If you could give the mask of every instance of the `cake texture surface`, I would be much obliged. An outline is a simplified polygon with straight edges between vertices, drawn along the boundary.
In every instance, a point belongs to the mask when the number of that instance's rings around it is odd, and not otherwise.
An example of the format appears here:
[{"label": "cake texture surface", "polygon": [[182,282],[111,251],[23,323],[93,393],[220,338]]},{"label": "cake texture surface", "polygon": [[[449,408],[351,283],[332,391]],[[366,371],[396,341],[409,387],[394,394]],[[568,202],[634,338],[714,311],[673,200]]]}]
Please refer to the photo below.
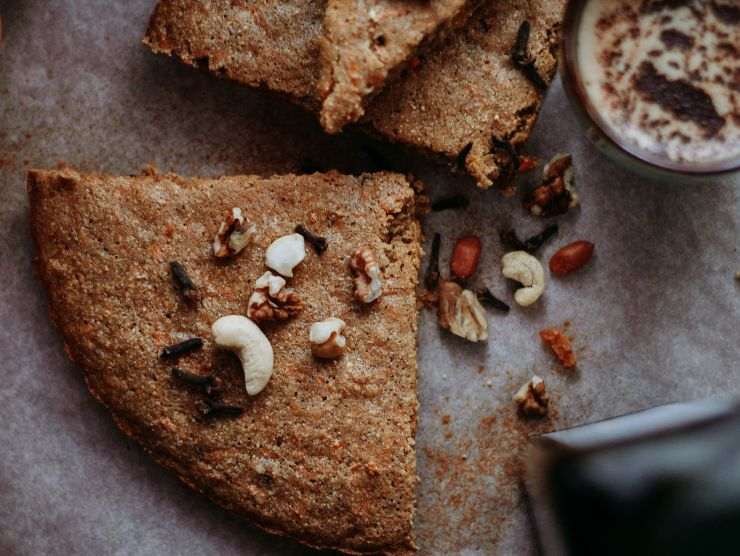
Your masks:
[{"label": "cake texture surface", "polygon": [[316,92],[320,44],[325,4],[324,0],[293,0],[289,2],[276,2],[268,0],[245,1],[223,0],[161,0],[151,17],[144,43],[155,52],[177,57],[186,64],[207,69],[217,75],[229,78],[250,86],[269,89],[285,95],[314,111],[318,111],[320,104]]},{"label": "cake texture surface", "polygon": [[538,116],[545,91],[530,80],[512,61],[511,53],[522,25],[529,24],[530,30],[527,53],[542,80],[548,85],[556,73],[561,21],[565,7],[565,0],[496,0],[484,4],[469,21],[468,25],[451,35],[443,47],[430,53],[421,60],[417,68],[386,88],[368,108],[365,121],[375,133],[385,139],[417,149],[431,156],[452,162],[475,179],[479,186],[487,188],[495,184],[508,187],[511,181],[507,166],[513,164],[509,152],[511,146],[518,148],[527,140]]},{"label": "cake texture surface", "polygon": [[442,38],[447,32],[464,23],[477,2],[470,0],[327,0],[321,44],[321,61],[319,91],[322,100],[321,123],[328,132],[336,133],[345,125],[361,118],[367,103],[385,84],[387,80],[393,80],[402,68],[427,46]]},{"label": "cake texture surface", "polygon": [[[555,74],[565,0],[495,0],[483,3],[466,19],[464,26],[441,34],[445,37],[417,56],[372,99],[363,103],[361,125],[374,135],[448,163],[473,177],[480,187],[511,187],[515,161],[510,152],[526,141],[538,116],[545,90]],[[243,22],[264,19],[266,25],[275,21],[275,8],[265,3],[244,4],[221,0],[160,0],[151,20],[145,41],[154,51],[176,56],[191,65],[207,59],[209,70],[251,86],[264,86],[287,95],[318,114],[329,98],[331,80],[326,69],[332,58],[324,29],[327,6],[324,0],[308,0],[291,4],[297,26],[286,34],[278,33],[284,22],[256,35],[263,43],[261,50],[250,47],[252,32]],[[530,29],[525,53],[542,83],[536,84],[513,62],[512,54],[520,28],[526,22]],[[211,26],[224,28],[224,21],[241,32],[217,31],[215,40],[208,30]],[[273,68],[273,60],[280,61],[284,55],[290,58],[283,67]],[[200,23],[190,22],[196,12]]]},{"label": "cake texture surface", "polygon": [[[135,177],[114,177],[62,169],[29,172],[28,185],[38,271],[48,291],[51,314],[62,333],[68,355],[82,368],[91,393],[109,409],[121,430],[194,489],[264,529],[316,547],[337,549],[347,553],[406,553],[413,550],[412,523],[415,504],[416,356],[416,292],[421,233],[416,214],[414,189],[404,176],[388,173],[345,176],[335,173],[264,178],[249,176],[194,179],[148,172]],[[320,255],[307,244],[305,257],[288,281],[303,304],[303,311],[287,321],[259,323],[274,349],[274,371],[265,389],[249,397],[238,358],[215,347],[210,326],[223,315],[244,315],[256,280],[265,272],[265,248],[301,224],[327,239],[327,250]],[[373,249],[382,269],[383,296],[368,306],[353,300],[353,280],[347,261],[360,245]],[[211,244],[222,220],[236,206],[256,229],[252,244],[229,260],[215,259]],[[335,362],[313,358],[309,341],[310,324],[335,316],[346,322],[347,352]],[[173,366],[190,375],[214,377],[219,403],[242,411],[235,414],[203,411],[213,404],[199,386],[178,380]],[[194,303],[175,287],[170,268],[174,260],[186,271],[198,295]],[[160,357],[164,348],[197,336],[204,346],[171,360]]]}]

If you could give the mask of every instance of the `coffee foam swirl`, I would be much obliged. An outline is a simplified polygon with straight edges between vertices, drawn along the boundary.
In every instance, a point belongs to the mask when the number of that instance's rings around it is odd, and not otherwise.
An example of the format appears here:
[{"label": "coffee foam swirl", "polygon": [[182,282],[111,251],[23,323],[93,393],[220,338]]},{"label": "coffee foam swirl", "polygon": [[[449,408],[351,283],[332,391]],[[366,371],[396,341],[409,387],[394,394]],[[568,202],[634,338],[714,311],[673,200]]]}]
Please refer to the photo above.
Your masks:
[{"label": "coffee foam swirl", "polygon": [[734,2],[701,0],[591,0],[584,10],[578,35],[578,64],[589,102],[599,115],[612,136],[654,156],[676,163],[697,167],[740,158],[740,8]]}]

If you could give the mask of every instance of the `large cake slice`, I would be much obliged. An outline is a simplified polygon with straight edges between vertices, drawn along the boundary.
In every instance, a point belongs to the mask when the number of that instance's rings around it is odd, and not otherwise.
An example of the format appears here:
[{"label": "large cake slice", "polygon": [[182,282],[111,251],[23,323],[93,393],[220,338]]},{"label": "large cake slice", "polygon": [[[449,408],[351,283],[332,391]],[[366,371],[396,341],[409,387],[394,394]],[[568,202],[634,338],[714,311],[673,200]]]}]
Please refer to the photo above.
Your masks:
[{"label": "large cake slice", "polygon": [[[538,114],[544,93],[542,85],[548,85],[556,71],[556,53],[565,0],[492,0],[483,4],[468,20],[466,26],[451,33],[445,42],[414,61],[404,73],[369,103],[364,123],[370,131],[382,137],[451,163],[470,174],[481,187],[510,186],[514,162],[510,146],[519,147],[528,138]],[[305,0],[278,6],[269,2],[236,3],[229,0],[160,0],[150,22],[145,41],[153,51],[175,56],[192,65],[204,65],[218,75],[224,75],[251,86],[260,85],[288,95],[314,111],[319,112],[323,100],[318,87],[320,72],[320,47],[325,9],[324,0]],[[515,64],[512,54],[524,22],[529,24],[529,39],[521,55],[529,64],[529,75]]]},{"label": "large cake slice", "polygon": [[[312,546],[333,548],[350,553],[401,553],[413,550],[412,523],[415,502],[416,354],[416,287],[420,253],[420,227],[415,215],[415,192],[405,177],[389,173],[343,176],[335,173],[264,178],[249,176],[197,179],[151,173],[133,177],[82,174],[65,168],[53,171],[32,171],[28,180],[32,227],[40,276],[48,290],[52,317],[62,332],[69,355],[83,369],[90,392],[110,410],[118,426],[190,486],[270,532],[287,535]],[[306,243],[306,257],[286,279],[304,307],[285,320],[259,323],[274,350],[273,374],[262,391],[249,395],[239,359],[215,346],[211,325],[224,315],[244,315],[256,281],[266,270],[266,249],[275,239],[292,233],[299,224],[327,240],[323,255]],[[355,301],[355,283],[348,261],[360,246],[373,251],[381,269],[383,295],[371,305]],[[334,316],[345,321],[346,352],[332,361],[314,357],[308,340],[311,324]],[[241,252],[222,259],[213,255],[224,247],[213,239],[234,208],[239,208],[252,242]],[[194,337],[202,340],[202,347],[180,353],[162,350]]]},{"label": "large cake slice", "polygon": [[324,128],[331,133],[339,132],[345,124],[359,120],[364,114],[366,103],[423,48],[466,21],[478,0],[327,0],[323,26],[324,32],[321,44],[321,71],[319,85],[319,93],[323,101],[320,119]]}]

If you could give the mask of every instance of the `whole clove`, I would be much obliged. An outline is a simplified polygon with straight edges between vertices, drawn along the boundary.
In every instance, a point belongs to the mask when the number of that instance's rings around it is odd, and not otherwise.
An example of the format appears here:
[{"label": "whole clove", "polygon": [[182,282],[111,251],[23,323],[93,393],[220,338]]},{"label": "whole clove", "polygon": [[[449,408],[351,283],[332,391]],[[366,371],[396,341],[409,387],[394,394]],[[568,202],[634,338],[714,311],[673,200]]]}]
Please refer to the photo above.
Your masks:
[{"label": "whole clove", "polygon": [[479,301],[484,304],[501,311],[507,313],[510,311],[510,306],[503,301],[496,297],[488,288],[485,288],[477,294]]},{"label": "whole clove", "polygon": [[525,245],[519,238],[517,234],[513,229],[509,228],[499,230],[499,237],[502,244],[506,249],[513,251],[520,251],[525,250]]},{"label": "whole clove", "polygon": [[491,139],[492,148],[502,153],[507,159],[506,163],[503,165],[499,179],[504,182],[510,182],[518,176],[520,163],[520,158],[514,145],[509,141],[500,139],[494,136]]},{"label": "whole clove", "polygon": [[534,86],[543,91],[547,88],[547,84],[538,71],[533,60],[529,55],[530,23],[525,20],[520,26],[518,31],[516,40],[510,52],[510,57],[513,63],[530,81]]},{"label": "whole clove", "polygon": [[243,414],[244,408],[234,405],[226,404],[220,401],[206,400],[201,408],[201,415],[208,418],[213,417],[237,417]]},{"label": "whole clove", "polygon": [[557,224],[552,224],[547,227],[541,232],[523,241],[521,240],[513,229],[509,228],[500,230],[499,235],[502,244],[508,249],[515,251],[524,251],[533,254],[548,240],[558,233],[559,228]]},{"label": "whole clove", "polygon": [[328,249],[328,243],[326,238],[314,234],[303,225],[301,223],[295,227],[295,232],[303,236],[306,241],[313,247],[317,254],[321,255]]},{"label": "whole clove", "polygon": [[173,359],[189,353],[199,349],[203,346],[203,340],[200,338],[194,337],[178,343],[164,348],[159,356],[164,359]]},{"label": "whole clove", "polygon": [[217,378],[215,374],[201,375],[189,372],[177,367],[173,367],[171,372],[174,379],[186,385],[202,390],[206,396],[215,397],[219,395],[221,390],[221,380]]},{"label": "whole clove", "polygon": [[205,388],[213,385],[214,381],[213,375],[200,375],[186,371],[175,366],[172,370],[172,376],[176,379],[186,384]]},{"label": "whole clove", "polygon": [[530,253],[534,253],[536,251],[548,240],[557,234],[559,229],[557,224],[552,224],[547,227],[541,232],[531,237],[524,241],[524,250]]},{"label": "whole clove", "polygon": [[180,263],[176,261],[172,261],[170,264],[171,273],[175,287],[185,300],[192,303],[197,302],[199,297],[197,289],[195,285],[189,276],[184,266]]},{"label": "whole clove", "polygon": [[439,261],[441,244],[441,236],[439,233],[435,233],[432,243],[429,262],[424,278],[424,285],[428,291],[436,291],[440,278]]},{"label": "whole clove", "polygon": [[469,141],[458,154],[456,160],[456,167],[461,171],[465,169],[467,156],[468,156],[472,149],[473,143]]},{"label": "whole clove", "polygon": [[437,200],[432,203],[431,208],[432,211],[437,212],[448,210],[454,210],[467,208],[469,206],[470,202],[468,198],[461,195],[454,195],[452,196],[444,197]]}]

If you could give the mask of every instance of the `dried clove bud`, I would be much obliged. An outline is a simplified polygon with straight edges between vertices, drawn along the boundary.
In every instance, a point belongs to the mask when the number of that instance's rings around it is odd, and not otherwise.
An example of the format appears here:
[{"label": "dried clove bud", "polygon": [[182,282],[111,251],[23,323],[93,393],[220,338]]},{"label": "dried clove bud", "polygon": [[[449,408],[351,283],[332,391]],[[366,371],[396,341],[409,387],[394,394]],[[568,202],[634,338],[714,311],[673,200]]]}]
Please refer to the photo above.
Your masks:
[{"label": "dried clove bud", "polygon": [[501,170],[498,180],[503,183],[507,183],[512,181],[518,176],[520,163],[520,159],[515,147],[510,141],[504,140],[493,136],[491,139],[492,153],[495,151],[503,160],[498,160]]},{"label": "dried clove bud", "polygon": [[531,254],[535,252],[549,239],[556,235],[559,229],[557,224],[552,224],[539,233],[523,241],[519,239],[518,235],[513,229],[509,228],[503,229],[499,231],[499,235],[502,245],[508,249],[514,251],[525,251]]},{"label": "dried clove bud", "polygon": [[466,166],[466,161],[468,156],[472,149],[473,143],[469,141],[458,154],[456,160],[456,167],[460,170],[464,170]]},{"label": "dried clove bud", "polygon": [[172,370],[172,376],[177,380],[190,385],[202,387],[206,387],[212,385],[214,381],[213,375],[200,375],[186,371],[175,366]]},{"label": "dried clove bud", "polygon": [[201,414],[205,417],[237,417],[243,414],[244,408],[238,406],[226,404],[219,401],[209,400],[205,400],[201,408]]},{"label": "dried clove bud", "polygon": [[439,233],[435,233],[432,243],[428,268],[425,273],[424,280],[425,288],[430,291],[435,291],[440,279],[439,261],[441,242],[441,236]]},{"label": "dried clove bud", "polygon": [[431,206],[432,211],[437,212],[449,210],[463,209],[469,207],[469,199],[461,195],[453,195],[455,196],[443,197],[433,202]]},{"label": "dried clove bud", "polygon": [[191,303],[197,302],[199,298],[198,292],[196,287],[182,264],[176,261],[171,261],[170,266],[171,274],[176,288],[185,300]]},{"label": "dried clove bud", "polygon": [[557,224],[552,224],[544,229],[542,232],[531,237],[524,241],[524,250],[530,253],[534,253],[536,251],[548,240],[557,234],[559,229]]},{"label": "dried clove bud", "polygon": [[543,91],[547,88],[547,84],[538,71],[533,60],[529,55],[530,23],[525,20],[520,26],[518,31],[516,40],[511,50],[510,55],[513,64],[539,89]]},{"label": "dried clove bud", "polygon": [[203,339],[196,337],[194,337],[178,343],[164,348],[159,356],[164,359],[173,359],[199,349],[203,346]]},{"label": "dried clove bud", "polygon": [[484,288],[483,290],[477,293],[478,299],[483,303],[493,308],[501,311],[507,313],[510,311],[510,306],[503,301],[496,297],[488,288]]},{"label": "dried clove bud", "polygon": [[314,234],[303,225],[299,224],[294,231],[304,237],[305,240],[313,247],[317,254],[321,255],[326,251],[328,246],[326,238]]}]

